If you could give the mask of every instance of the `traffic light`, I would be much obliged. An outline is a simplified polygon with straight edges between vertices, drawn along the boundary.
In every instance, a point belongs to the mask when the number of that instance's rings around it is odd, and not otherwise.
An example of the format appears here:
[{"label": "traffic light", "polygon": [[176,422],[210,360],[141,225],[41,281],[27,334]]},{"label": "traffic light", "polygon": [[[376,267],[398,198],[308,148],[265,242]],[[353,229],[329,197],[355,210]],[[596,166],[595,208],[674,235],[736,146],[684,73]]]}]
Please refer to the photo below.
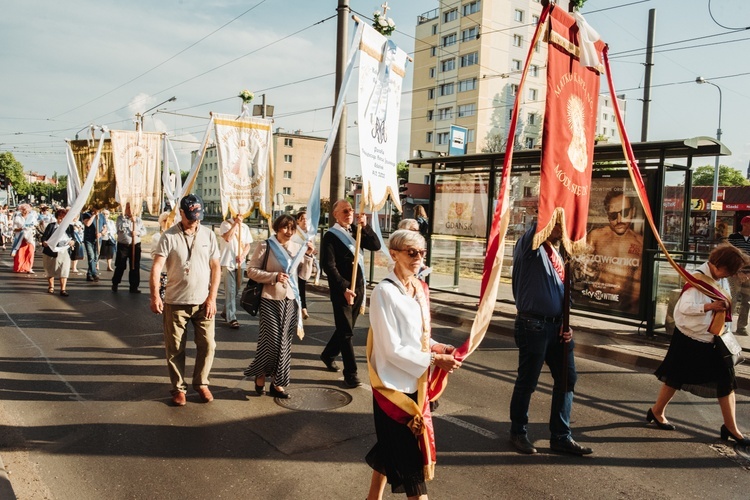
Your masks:
[{"label": "traffic light", "polygon": [[0,172],[0,190],[4,190],[7,189],[7,177],[5,172]]},{"label": "traffic light", "polygon": [[400,177],[398,181],[399,183],[399,197],[402,203],[403,203],[407,196],[406,192],[408,189],[407,183],[407,179],[401,178]]}]

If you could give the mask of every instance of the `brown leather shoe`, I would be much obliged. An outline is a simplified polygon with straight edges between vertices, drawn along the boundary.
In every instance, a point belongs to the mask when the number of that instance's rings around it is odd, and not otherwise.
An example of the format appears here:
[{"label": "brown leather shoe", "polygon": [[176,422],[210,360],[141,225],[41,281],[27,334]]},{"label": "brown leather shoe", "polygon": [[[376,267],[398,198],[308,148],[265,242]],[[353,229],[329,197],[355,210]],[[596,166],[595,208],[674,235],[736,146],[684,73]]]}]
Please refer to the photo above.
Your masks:
[{"label": "brown leather shoe", "polygon": [[207,386],[202,386],[195,389],[198,393],[200,398],[204,403],[208,403],[212,401],[213,401],[214,398]]},{"label": "brown leather shoe", "polygon": [[186,404],[186,397],[185,393],[181,392],[178,392],[172,395],[172,401],[173,405],[178,406],[185,406]]}]

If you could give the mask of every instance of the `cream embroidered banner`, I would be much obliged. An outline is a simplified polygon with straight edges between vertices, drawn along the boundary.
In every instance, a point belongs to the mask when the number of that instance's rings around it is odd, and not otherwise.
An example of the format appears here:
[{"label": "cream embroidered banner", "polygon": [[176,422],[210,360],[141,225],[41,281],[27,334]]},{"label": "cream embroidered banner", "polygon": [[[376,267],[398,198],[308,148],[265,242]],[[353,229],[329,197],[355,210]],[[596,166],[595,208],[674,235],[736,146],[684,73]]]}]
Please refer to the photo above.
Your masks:
[{"label": "cream embroidered banner", "polygon": [[116,183],[120,203],[123,208],[129,203],[134,217],[141,216],[144,201],[150,214],[155,215],[160,212],[161,178],[161,133],[137,131],[122,131],[110,130]]},{"label": "cream embroidered banner", "polygon": [[358,110],[359,140],[364,202],[370,209],[377,210],[384,205],[389,193],[398,210],[401,211],[398,187],[397,170],[397,144],[402,80],[404,75],[407,55],[392,42],[371,27],[365,25],[360,44]]},{"label": "cream embroidered banner", "polygon": [[215,128],[216,148],[218,152],[219,180],[221,199],[222,214],[226,215],[228,211],[233,215],[240,214],[245,218],[256,206],[264,217],[270,215],[272,172],[269,166],[269,155],[272,143],[272,120],[265,118],[236,118],[230,115],[224,115],[213,113]]}]

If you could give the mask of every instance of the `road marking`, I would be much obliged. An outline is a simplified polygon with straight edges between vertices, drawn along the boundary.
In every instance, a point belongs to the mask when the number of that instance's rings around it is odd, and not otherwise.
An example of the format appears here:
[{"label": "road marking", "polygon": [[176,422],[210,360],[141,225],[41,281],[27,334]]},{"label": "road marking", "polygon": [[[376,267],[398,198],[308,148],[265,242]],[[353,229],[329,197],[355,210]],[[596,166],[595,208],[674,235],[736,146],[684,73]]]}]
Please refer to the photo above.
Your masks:
[{"label": "road marking", "polygon": [[438,418],[446,421],[470,431],[474,432],[483,436],[487,438],[495,440],[501,438],[498,434],[465,421],[449,415],[437,414],[433,414],[433,418]]},{"label": "road marking", "polygon": [[7,311],[0,305],[0,310],[4,313],[11,323],[28,341],[32,345],[37,349],[40,354],[40,357],[45,360],[51,372],[58,377],[59,380],[63,382],[73,395],[72,399],[79,401],[86,401],[62,375],[54,368],[53,364],[45,354],[41,347],[34,342],[25,332],[22,328],[20,328]]},{"label": "road marking", "polygon": [[113,309],[115,309],[117,308],[112,305],[103,300],[101,300],[102,303]]}]

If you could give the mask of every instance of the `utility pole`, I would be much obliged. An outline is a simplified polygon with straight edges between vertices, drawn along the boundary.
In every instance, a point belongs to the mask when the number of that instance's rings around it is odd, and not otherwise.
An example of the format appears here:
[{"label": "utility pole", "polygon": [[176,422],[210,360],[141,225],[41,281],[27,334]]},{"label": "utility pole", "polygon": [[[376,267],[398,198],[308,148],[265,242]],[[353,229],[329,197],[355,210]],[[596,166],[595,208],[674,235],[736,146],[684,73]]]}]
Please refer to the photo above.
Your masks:
[{"label": "utility pole", "polygon": [[641,141],[646,143],[648,135],[649,113],[650,115],[651,76],[653,64],[653,52],[655,25],[656,9],[649,9],[649,17],[647,41],[647,48],[645,68],[645,78],[643,96],[643,108],[641,134]]},{"label": "utility pole", "polygon": [[[330,190],[330,203],[331,211],[329,219],[331,226],[334,222],[332,211],[333,205],[337,200],[344,198],[345,191],[347,123],[347,117],[346,104],[342,103],[343,108],[337,136],[334,144],[331,159]],[[348,29],[349,15],[350,15],[349,0],[338,0],[337,48],[336,57],[336,72],[335,83],[336,89],[334,102],[338,101],[339,94],[346,69]]]}]

